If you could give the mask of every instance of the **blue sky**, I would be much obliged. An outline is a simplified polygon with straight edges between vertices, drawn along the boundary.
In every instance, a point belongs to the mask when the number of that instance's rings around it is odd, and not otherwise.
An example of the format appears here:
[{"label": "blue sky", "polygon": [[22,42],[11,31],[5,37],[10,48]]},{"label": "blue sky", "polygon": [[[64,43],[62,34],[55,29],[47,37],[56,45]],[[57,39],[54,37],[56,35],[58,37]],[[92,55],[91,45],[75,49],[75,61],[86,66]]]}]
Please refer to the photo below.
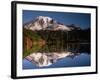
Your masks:
[{"label": "blue sky", "polygon": [[47,16],[52,18],[59,22],[64,24],[67,25],[74,24],[79,26],[84,29],[85,28],[87,28],[91,26],[90,24],[92,23],[90,23],[91,19],[91,15],[86,13],[76,13],[62,12],[53,12],[49,11],[51,12],[47,11],[35,11],[31,10],[33,11],[29,10],[23,10],[23,23],[25,23],[35,19],[37,16]]}]

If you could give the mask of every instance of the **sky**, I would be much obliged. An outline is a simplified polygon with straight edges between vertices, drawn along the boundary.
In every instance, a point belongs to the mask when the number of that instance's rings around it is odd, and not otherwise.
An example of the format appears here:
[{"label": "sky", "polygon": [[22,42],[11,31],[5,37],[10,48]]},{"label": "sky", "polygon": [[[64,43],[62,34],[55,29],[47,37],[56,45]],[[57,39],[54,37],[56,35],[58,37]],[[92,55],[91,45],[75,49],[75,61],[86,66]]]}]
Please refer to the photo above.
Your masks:
[{"label": "sky", "polygon": [[91,15],[87,13],[78,13],[64,12],[58,12],[44,11],[39,11],[27,10],[23,10],[23,24],[30,21],[35,19],[37,16],[46,16],[50,17],[59,22],[65,25],[69,25],[74,24],[79,26],[83,29],[90,27],[91,25],[90,26],[91,22],[90,23],[91,19]]}]

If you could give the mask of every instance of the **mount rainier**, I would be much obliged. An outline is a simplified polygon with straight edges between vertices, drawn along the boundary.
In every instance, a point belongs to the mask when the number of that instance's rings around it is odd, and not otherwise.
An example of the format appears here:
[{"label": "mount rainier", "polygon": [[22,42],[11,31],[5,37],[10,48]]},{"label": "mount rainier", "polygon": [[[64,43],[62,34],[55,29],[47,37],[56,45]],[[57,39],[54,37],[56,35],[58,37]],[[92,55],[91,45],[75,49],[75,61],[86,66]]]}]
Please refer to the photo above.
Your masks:
[{"label": "mount rainier", "polygon": [[35,30],[51,30],[55,31],[58,30],[62,30],[71,31],[77,29],[78,30],[81,28],[76,26],[70,25],[65,25],[61,23],[57,22],[57,21],[50,17],[44,16],[40,16],[36,17],[33,21],[32,19],[30,22],[24,24],[24,28],[34,31]]}]

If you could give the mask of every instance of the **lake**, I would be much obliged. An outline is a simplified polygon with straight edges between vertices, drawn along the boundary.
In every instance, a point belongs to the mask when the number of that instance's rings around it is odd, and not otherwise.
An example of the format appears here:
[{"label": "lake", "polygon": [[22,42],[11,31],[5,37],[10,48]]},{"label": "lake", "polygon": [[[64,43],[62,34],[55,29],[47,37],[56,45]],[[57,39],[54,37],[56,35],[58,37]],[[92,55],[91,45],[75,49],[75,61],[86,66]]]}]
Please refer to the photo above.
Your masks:
[{"label": "lake", "polygon": [[48,43],[37,50],[30,54],[24,58],[23,59],[23,69],[35,69],[50,68],[54,68],[69,67],[78,67],[91,66],[91,54],[90,43],[74,42],[70,42],[66,43],[63,44],[63,43],[58,44],[54,43]]}]

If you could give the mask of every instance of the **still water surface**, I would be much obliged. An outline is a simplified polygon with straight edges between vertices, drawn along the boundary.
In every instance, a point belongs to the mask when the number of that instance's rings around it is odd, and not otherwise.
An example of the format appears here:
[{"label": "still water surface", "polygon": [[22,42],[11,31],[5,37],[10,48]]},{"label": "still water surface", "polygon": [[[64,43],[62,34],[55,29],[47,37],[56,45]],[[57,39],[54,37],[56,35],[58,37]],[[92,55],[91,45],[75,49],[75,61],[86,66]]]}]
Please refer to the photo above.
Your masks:
[{"label": "still water surface", "polygon": [[90,66],[91,64],[91,55],[90,44],[88,43],[68,43],[66,44],[57,45],[53,44],[48,44],[44,46],[40,49],[39,48],[38,52],[34,52],[29,55],[25,58],[23,60],[23,69],[34,69],[47,68],[51,68],[66,67],[77,67]]}]

